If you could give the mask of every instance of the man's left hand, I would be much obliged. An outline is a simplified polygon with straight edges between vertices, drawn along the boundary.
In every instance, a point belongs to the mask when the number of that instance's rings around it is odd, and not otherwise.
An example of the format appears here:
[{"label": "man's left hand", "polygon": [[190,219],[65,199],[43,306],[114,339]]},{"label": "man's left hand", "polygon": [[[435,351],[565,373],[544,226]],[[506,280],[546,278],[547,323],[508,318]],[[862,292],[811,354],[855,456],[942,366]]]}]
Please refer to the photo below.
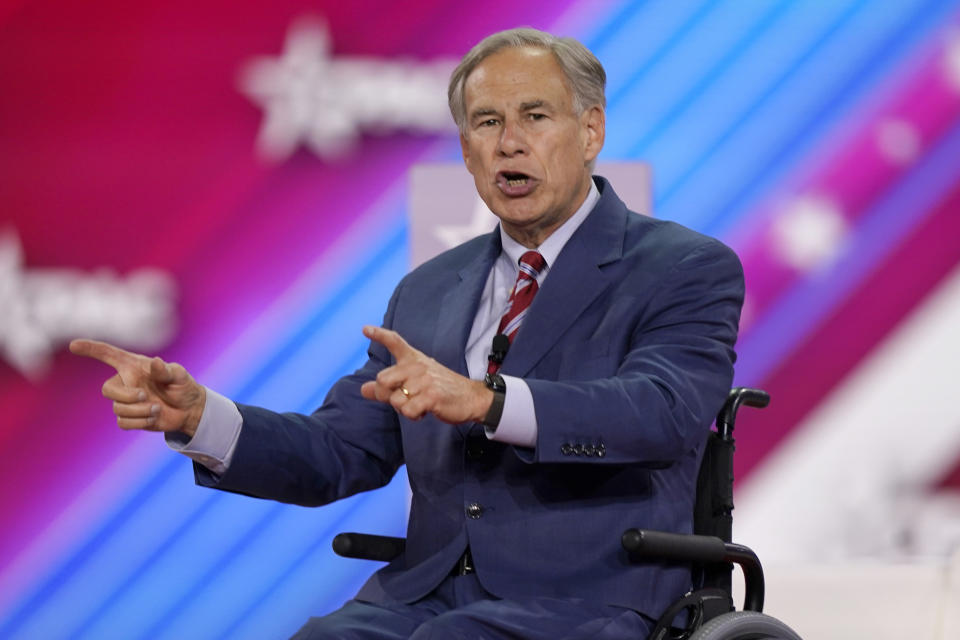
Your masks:
[{"label": "man's left hand", "polygon": [[445,367],[408,344],[397,332],[379,327],[364,326],[363,335],[385,346],[396,359],[396,364],[380,371],[375,381],[364,382],[360,390],[365,398],[390,404],[401,414],[408,418],[418,420],[429,412],[443,422],[454,424],[472,421],[482,421],[493,401],[493,393],[483,382],[469,379]]}]

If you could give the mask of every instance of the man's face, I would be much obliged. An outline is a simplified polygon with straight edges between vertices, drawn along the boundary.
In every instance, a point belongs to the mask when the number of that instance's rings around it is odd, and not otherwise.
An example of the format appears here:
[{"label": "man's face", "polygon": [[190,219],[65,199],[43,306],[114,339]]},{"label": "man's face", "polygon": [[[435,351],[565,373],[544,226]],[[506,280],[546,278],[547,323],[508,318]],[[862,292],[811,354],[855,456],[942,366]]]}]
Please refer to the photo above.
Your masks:
[{"label": "man's face", "polygon": [[589,108],[582,114],[575,114],[572,96],[561,68],[550,51],[536,48],[506,48],[488,57],[471,72],[465,84],[466,130],[460,137],[466,166],[474,178],[479,195],[498,217],[509,235],[530,248],[537,246],[576,211],[589,192],[590,174],[588,166],[602,147],[604,136],[604,115],[600,106]]}]

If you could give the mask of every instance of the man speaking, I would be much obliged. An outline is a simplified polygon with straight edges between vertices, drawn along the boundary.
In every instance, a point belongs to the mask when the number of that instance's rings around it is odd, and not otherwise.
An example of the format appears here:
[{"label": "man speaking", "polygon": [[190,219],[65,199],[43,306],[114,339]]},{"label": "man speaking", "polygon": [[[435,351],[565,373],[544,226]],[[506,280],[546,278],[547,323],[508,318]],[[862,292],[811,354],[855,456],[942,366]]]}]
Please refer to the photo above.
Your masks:
[{"label": "man speaking", "polygon": [[729,391],[743,285],[742,270],[736,256],[722,244],[678,225],[629,212],[608,183],[591,172],[605,137],[605,72],[597,59],[577,41],[525,28],[489,35],[467,54],[452,74],[448,96],[466,164],[481,197],[501,222],[496,230],[444,253],[405,276],[390,299],[382,326],[362,329],[371,342],[367,364],[334,384],[322,406],[310,415],[282,414],[232,402],[197,383],[183,367],[85,339],[72,342],[71,351],[103,361],[118,372],[103,385],[121,428],[164,431],[169,445],[194,459],[198,484],[301,505],[319,505],[386,484],[401,465],[407,464],[412,500],[405,553],[370,577],[355,599],[328,616],[307,621],[297,638],[643,638],[659,614],[690,587],[690,571],[679,566],[629,563],[618,537],[629,526],[690,533],[697,471],[710,422]]}]

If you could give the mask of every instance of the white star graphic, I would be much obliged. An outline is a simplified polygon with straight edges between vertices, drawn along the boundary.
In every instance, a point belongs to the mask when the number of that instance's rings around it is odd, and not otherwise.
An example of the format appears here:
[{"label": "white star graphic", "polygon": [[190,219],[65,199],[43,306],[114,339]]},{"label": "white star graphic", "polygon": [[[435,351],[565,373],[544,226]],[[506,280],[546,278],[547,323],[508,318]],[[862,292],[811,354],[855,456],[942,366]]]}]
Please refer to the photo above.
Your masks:
[{"label": "white star graphic", "polygon": [[476,196],[471,218],[466,225],[445,225],[437,226],[434,230],[435,237],[443,244],[445,249],[452,248],[478,236],[490,232],[497,223],[497,218],[489,209],[480,197]]},{"label": "white star graphic", "polygon": [[848,232],[848,226],[841,210],[835,202],[825,197],[808,195],[799,197],[789,203],[782,214],[775,220],[772,231],[774,245],[780,257],[787,263],[799,270],[808,271],[822,266],[838,253]]},{"label": "white star graphic", "polygon": [[322,158],[340,157],[354,146],[362,132],[387,132],[401,129],[429,132],[447,132],[455,130],[445,102],[447,78],[456,61],[448,60],[420,64],[356,57],[333,58],[330,31],[321,18],[305,17],[294,22],[289,29],[281,57],[256,57],[241,69],[239,81],[240,90],[263,108],[265,113],[257,142],[258,151],[268,160],[279,161],[289,157],[302,143]]}]

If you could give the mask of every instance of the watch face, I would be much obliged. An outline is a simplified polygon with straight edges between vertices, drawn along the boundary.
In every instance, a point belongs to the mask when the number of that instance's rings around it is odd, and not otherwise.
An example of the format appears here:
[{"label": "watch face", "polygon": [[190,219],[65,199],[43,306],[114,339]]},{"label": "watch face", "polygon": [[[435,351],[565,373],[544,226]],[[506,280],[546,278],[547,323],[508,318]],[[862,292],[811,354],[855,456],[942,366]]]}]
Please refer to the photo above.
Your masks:
[{"label": "watch face", "polygon": [[484,381],[488,388],[494,391],[505,391],[505,382],[500,374],[488,374],[485,375]]}]

